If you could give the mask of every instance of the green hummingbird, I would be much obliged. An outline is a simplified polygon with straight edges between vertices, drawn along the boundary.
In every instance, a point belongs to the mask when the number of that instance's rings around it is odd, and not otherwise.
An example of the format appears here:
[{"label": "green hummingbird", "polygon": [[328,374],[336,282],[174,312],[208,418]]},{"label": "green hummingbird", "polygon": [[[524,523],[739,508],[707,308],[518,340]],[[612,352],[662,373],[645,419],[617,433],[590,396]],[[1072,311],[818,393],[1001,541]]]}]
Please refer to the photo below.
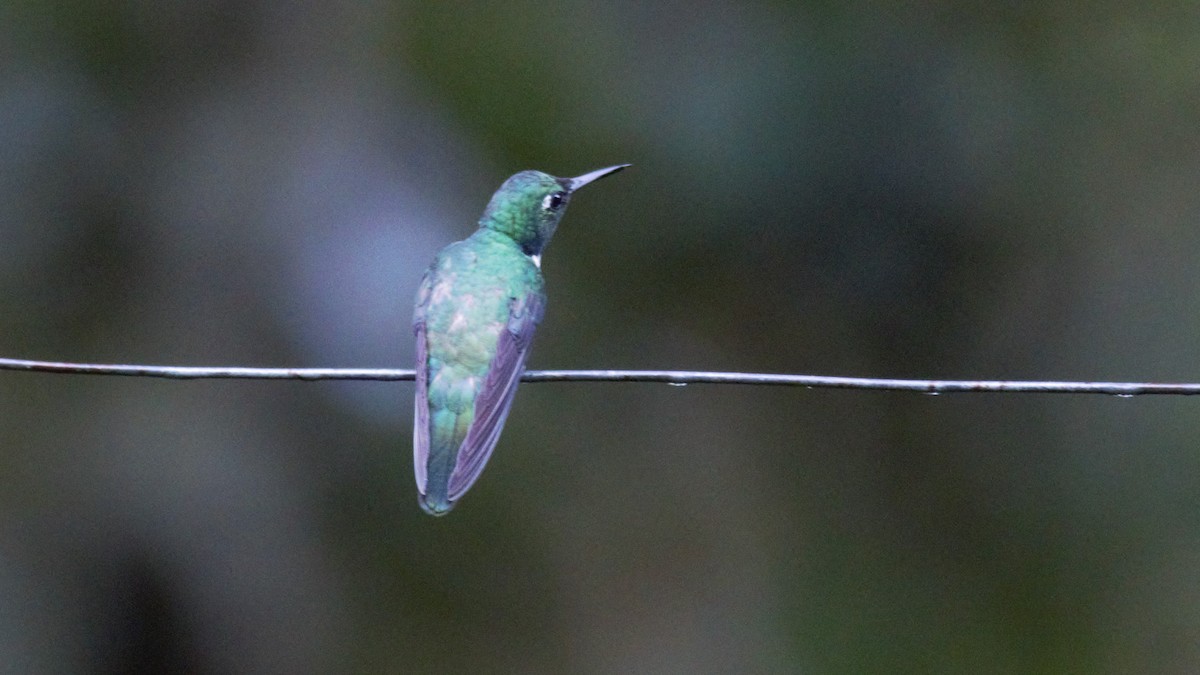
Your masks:
[{"label": "green hummingbird", "polygon": [[446,515],[480,475],[494,449],[514,399],[536,327],[543,316],[546,298],[540,266],[542,253],[560,221],[575,190],[631,165],[623,164],[601,169],[573,178],[560,178],[536,171],[523,171],[508,178],[491,198],[472,236],[443,248],[425,273],[416,296],[413,325],[416,342],[416,387],[414,411],[414,467],[421,508],[431,515]]}]

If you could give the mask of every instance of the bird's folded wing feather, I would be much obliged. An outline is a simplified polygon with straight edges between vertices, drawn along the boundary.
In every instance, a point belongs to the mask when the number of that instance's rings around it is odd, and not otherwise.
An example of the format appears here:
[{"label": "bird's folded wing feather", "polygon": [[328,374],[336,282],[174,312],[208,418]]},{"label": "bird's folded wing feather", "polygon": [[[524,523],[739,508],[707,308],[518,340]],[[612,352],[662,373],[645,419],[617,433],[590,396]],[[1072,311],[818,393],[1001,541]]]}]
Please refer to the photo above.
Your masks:
[{"label": "bird's folded wing feather", "polygon": [[430,448],[429,405],[427,389],[428,379],[426,321],[425,317],[432,283],[431,275],[427,273],[422,280],[417,296],[417,301],[414,313],[413,329],[416,340],[416,380],[414,410],[414,466],[417,485],[420,494],[426,494],[427,477],[427,467]]},{"label": "bird's folded wing feather", "polygon": [[544,312],[544,303],[540,293],[532,293],[510,302],[510,314],[506,329],[500,332],[495,356],[476,400],[473,422],[457,454],[455,467],[450,476],[448,487],[448,497],[452,502],[462,496],[476,480],[494,449],[514,399],[514,395],[524,369],[531,341]]}]

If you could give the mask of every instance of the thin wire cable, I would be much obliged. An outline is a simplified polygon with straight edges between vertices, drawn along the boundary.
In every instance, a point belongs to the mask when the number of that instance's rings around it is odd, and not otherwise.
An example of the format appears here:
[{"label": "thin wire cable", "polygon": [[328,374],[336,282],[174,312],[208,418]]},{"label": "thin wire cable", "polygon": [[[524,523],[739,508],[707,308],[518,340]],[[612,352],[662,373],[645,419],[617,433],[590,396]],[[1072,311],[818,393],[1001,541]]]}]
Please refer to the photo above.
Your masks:
[{"label": "thin wire cable", "polygon": [[[1101,394],[1121,396],[1154,395],[1200,395],[1200,383],[1177,383],[1042,381],[890,379],[758,373],[650,370],[540,370],[525,372],[521,380],[531,382],[652,382],[681,386],[692,384],[731,384],[787,386],[811,388],[906,391],[930,394],[955,393],[1018,393]],[[283,368],[167,366],[76,363],[0,358],[0,370],[53,373],[130,376],[175,379],[261,379],[314,381],[337,380],[409,381],[415,378],[414,370],[390,369]]]}]

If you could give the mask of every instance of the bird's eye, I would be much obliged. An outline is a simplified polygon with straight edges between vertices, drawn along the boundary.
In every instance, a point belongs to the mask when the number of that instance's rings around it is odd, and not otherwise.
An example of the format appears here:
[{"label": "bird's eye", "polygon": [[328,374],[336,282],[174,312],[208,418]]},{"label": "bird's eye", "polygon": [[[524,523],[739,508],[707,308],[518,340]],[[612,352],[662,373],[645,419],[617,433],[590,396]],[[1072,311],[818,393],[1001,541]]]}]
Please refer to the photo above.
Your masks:
[{"label": "bird's eye", "polygon": [[543,201],[543,208],[547,210],[557,210],[565,203],[566,195],[564,192],[555,192],[546,196]]}]

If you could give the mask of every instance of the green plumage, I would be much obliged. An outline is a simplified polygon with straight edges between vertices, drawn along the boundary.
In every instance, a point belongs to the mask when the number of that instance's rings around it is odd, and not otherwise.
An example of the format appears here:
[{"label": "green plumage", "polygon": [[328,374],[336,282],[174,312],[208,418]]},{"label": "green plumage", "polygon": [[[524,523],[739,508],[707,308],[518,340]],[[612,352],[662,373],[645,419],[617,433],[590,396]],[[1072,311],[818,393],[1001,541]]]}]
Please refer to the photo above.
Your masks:
[{"label": "green plumage", "polygon": [[496,444],[524,367],[533,333],[541,318],[546,299],[540,268],[541,253],[553,235],[574,190],[598,178],[622,169],[624,165],[596,171],[576,178],[557,178],[537,171],[525,171],[510,177],[492,197],[479,223],[480,229],[468,239],[452,244],[440,252],[425,275],[418,292],[414,320],[418,356],[414,435],[414,462],[421,507],[435,516],[447,513],[478,477]]},{"label": "green plumage", "polygon": [[[428,399],[431,443],[428,482],[432,486],[447,486],[458,451],[474,419],[475,402],[493,361],[501,332],[507,329],[510,318],[510,307],[514,299],[534,295],[544,300],[544,283],[539,269],[511,238],[489,229],[481,229],[466,240],[450,245],[437,256],[428,276],[428,302],[425,314],[428,361]],[[446,498],[431,486],[428,497],[439,504]]]}]

